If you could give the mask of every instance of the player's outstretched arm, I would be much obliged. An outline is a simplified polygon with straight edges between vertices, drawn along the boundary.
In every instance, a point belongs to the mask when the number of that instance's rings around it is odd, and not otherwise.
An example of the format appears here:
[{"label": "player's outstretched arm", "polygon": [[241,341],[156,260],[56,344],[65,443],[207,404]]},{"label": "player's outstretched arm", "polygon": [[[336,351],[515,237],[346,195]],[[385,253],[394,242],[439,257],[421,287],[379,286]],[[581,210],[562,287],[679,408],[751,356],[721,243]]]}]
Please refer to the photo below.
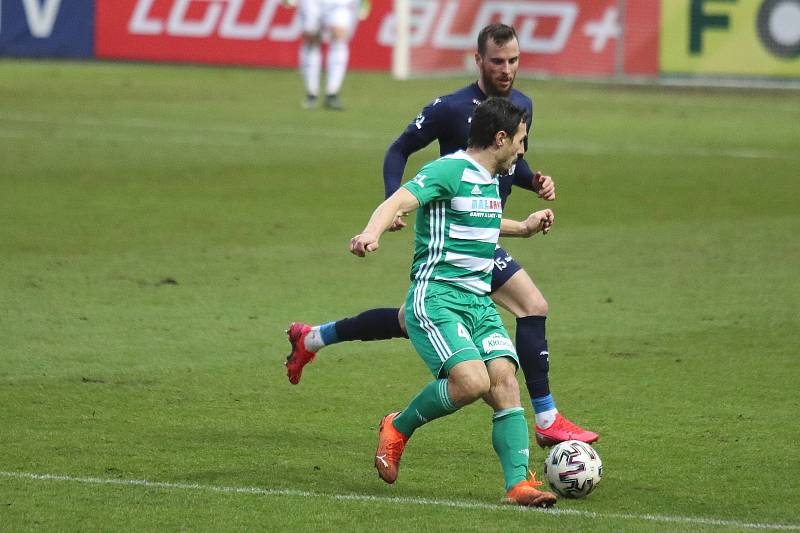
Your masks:
[{"label": "player's outstretched arm", "polygon": [[501,221],[501,227],[500,232],[501,236],[518,237],[529,237],[539,232],[548,234],[554,222],[554,215],[553,211],[549,209],[544,210],[538,211],[531,214],[523,221],[517,221],[503,218]]},{"label": "player's outstretched arm", "polygon": [[418,208],[420,204],[416,197],[405,188],[400,188],[376,208],[363,231],[352,238],[350,242],[350,252],[359,257],[364,257],[366,253],[376,251],[379,247],[380,236],[391,226],[398,213],[406,214]]}]

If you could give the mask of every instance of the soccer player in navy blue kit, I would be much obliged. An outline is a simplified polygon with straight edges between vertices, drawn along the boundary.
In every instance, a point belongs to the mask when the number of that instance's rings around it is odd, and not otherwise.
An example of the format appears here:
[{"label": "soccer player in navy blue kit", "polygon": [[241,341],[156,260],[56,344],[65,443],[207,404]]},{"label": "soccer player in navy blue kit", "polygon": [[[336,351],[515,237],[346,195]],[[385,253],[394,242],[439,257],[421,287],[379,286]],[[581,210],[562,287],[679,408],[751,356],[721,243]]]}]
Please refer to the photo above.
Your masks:
[{"label": "soccer player in navy blue kit", "polygon": [[[480,74],[478,81],[451,94],[437,98],[425,107],[387,151],[383,167],[386,198],[400,187],[404,170],[409,156],[435,140],[439,142],[441,156],[466,147],[469,133],[469,121],[475,107],[489,96],[503,96],[527,112],[529,132],[533,116],[531,99],[513,87],[519,60],[519,44],[514,28],[496,22],[482,29],[478,37],[478,47],[475,58]],[[551,446],[559,442],[573,439],[591,443],[599,438],[597,433],[583,429],[559,413],[549,388],[549,354],[545,332],[547,302],[530,277],[508,252],[499,247],[495,251],[491,298],[516,316],[516,346],[535,413],[535,433],[539,446]],[[313,360],[318,350],[327,345],[350,340],[377,340],[407,336],[402,308],[379,308],[366,311],[356,316],[314,327],[294,322],[287,331],[292,350],[286,361],[287,374],[291,383],[298,384],[304,366]],[[513,185],[535,192],[545,200],[555,200],[555,186],[551,178],[539,172],[533,172],[525,160],[520,158],[510,173],[500,177],[500,194],[504,206]],[[400,230],[406,225],[402,217],[396,217],[391,230]]]}]

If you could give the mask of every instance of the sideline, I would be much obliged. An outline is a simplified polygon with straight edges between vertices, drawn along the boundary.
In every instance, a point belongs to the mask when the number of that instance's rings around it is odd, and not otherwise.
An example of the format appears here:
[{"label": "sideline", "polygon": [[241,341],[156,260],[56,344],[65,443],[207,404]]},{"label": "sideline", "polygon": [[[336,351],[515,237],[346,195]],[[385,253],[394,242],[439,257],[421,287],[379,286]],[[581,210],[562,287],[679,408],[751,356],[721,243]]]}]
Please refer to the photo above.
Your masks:
[{"label": "sideline", "polygon": [[574,516],[598,519],[612,519],[633,520],[666,523],[675,523],[771,530],[800,531],[800,524],[751,523],[738,521],[703,517],[618,513],[606,513],[556,508],[548,509],[523,508],[514,506],[491,504],[474,501],[460,501],[424,498],[379,496],[355,494],[328,494],[289,489],[274,489],[255,487],[235,487],[154,481],[105,478],[0,471],[0,477],[25,480],[65,482],[88,484],[145,487],[173,490],[185,490],[240,494],[310,498],[323,498],[342,501],[360,501],[386,503],[392,503],[400,505],[420,505],[457,508],[518,512],[539,512],[552,515]]}]

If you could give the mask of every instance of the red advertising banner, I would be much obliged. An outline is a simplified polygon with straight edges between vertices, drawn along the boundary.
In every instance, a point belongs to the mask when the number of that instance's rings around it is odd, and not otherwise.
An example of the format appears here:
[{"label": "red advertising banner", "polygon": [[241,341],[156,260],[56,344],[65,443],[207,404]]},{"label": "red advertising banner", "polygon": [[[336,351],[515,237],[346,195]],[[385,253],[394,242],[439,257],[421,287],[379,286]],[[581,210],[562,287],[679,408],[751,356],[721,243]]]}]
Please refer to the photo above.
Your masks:
[{"label": "red advertising banner", "polygon": [[[410,57],[412,73],[463,70],[471,64],[478,30],[488,23],[500,21],[514,25],[519,35],[523,72],[581,76],[605,76],[617,74],[657,75],[660,0],[550,0],[546,1],[474,0],[411,0]],[[286,67],[296,67],[301,31],[296,9],[284,7],[281,0],[96,0],[96,55],[100,58]],[[351,44],[350,66],[355,69],[390,70],[395,27],[391,0],[373,0],[371,16],[359,24]]]},{"label": "red advertising banner", "polygon": [[[288,67],[296,67],[299,42],[302,34],[297,10],[283,6],[281,0],[96,0],[96,53],[98,58]],[[350,65],[354,68],[388,70],[391,60],[391,44],[381,46],[376,43],[377,26],[390,8],[390,2],[379,1],[368,20],[361,22],[354,36]]]},{"label": "red advertising banner", "polygon": [[410,72],[416,73],[446,70],[457,71],[472,63],[477,34],[487,23],[502,22],[514,26],[518,35],[521,54],[520,63],[522,72],[580,76],[603,76],[627,73],[658,75],[658,43],[660,0],[639,0],[623,2],[616,0],[525,1],[459,0],[412,1],[410,41]]},{"label": "red advertising banner", "polygon": [[660,70],[659,57],[659,52],[661,32],[661,0],[642,0],[632,1],[628,0],[625,5],[623,36],[624,66],[623,71],[626,76],[658,76]]}]

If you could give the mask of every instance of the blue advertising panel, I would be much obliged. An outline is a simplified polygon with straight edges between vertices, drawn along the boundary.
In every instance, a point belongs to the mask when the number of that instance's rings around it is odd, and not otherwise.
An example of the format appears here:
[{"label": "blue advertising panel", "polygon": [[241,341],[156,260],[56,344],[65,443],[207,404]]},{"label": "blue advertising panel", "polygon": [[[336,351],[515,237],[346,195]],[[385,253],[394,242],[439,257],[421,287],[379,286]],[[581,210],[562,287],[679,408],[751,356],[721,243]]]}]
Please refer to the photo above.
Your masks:
[{"label": "blue advertising panel", "polygon": [[81,58],[94,56],[94,0],[0,0],[0,55],[32,57],[62,57]]}]

